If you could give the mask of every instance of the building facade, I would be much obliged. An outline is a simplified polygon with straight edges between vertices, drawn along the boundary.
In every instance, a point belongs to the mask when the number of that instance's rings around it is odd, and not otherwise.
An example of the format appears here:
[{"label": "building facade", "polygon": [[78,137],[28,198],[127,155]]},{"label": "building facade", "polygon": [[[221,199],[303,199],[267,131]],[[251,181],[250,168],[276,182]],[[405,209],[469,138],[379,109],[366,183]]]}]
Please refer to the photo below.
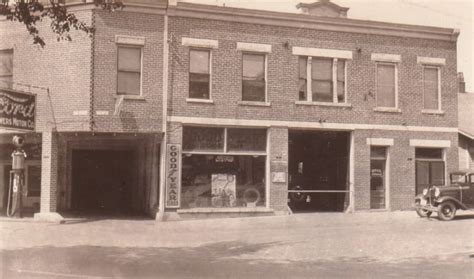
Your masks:
[{"label": "building facade", "polygon": [[458,168],[456,41],[459,32],[451,29],[347,19],[348,9],[327,1],[298,5],[299,13],[282,13],[184,3],[184,1],[125,1],[126,7],[123,11],[105,12],[89,4],[71,4],[70,8],[96,28],[93,37],[48,44],[41,55],[33,55],[27,36],[14,36],[0,48],[13,55],[13,82],[37,85],[48,89],[46,93],[37,93],[37,136],[26,136],[41,142],[41,202],[39,218],[50,212],[122,212],[155,216],[165,219],[177,219],[213,216],[267,215],[306,212],[410,209],[414,195],[427,184],[444,184],[447,172]]},{"label": "building facade", "polygon": [[465,84],[463,75],[459,72],[459,89],[458,100],[459,132],[459,169],[474,169],[474,109],[474,93],[466,92],[465,88]]}]

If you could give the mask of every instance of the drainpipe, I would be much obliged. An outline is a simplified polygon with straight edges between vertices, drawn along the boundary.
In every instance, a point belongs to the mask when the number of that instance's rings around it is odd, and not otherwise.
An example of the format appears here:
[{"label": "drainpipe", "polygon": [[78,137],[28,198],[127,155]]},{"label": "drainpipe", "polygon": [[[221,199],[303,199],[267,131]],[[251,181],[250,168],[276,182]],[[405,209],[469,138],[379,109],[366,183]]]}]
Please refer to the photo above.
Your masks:
[{"label": "drainpipe", "polygon": [[160,163],[160,170],[159,193],[159,210],[156,217],[156,221],[163,221],[164,217],[165,206],[166,168],[166,161],[167,133],[168,127],[167,129],[168,105],[168,77],[169,53],[168,30],[168,4],[166,8],[164,18],[163,41],[163,66],[162,70],[163,80],[162,84],[163,86],[162,91],[163,97],[162,102],[162,126],[163,138],[161,142]]}]

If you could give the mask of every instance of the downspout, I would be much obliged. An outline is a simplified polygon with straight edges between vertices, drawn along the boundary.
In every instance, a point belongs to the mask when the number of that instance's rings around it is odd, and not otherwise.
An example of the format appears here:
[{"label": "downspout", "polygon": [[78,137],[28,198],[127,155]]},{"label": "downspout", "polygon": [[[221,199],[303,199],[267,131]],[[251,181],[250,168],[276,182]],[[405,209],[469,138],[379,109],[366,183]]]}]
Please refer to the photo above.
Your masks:
[{"label": "downspout", "polygon": [[160,170],[159,193],[159,209],[155,219],[158,221],[163,221],[164,219],[165,204],[166,170],[166,157],[167,137],[167,133],[168,102],[168,77],[169,53],[168,30],[168,4],[165,11],[164,19],[163,38],[163,65],[162,72],[163,80],[162,84],[163,86],[162,91],[163,97],[162,102],[162,127],[163,137],[160,148],[161,149],[160,156]]}]

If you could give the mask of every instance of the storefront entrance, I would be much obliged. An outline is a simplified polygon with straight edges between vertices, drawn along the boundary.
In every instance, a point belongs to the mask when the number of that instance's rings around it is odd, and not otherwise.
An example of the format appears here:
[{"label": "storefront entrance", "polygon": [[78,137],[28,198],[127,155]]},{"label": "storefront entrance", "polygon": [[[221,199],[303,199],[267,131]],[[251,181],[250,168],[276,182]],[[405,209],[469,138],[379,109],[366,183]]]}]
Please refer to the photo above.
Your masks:
[{"label": "storefront entrance", "polygon": [[293,212],[342,212],[348,207],[349,201],[348,164],[350,136],[349,132],[289,131],[289,184],[288,188],[289,196],[289,206]]},{"label": "storefront entrance", "polygon": [[128,215],[135,213],[132,209],[132,200],[137,169],[137,164],[135,158],[134,150],[72,150],[72,210],[84,213],[99,214],[110,215],[108,214]]}]

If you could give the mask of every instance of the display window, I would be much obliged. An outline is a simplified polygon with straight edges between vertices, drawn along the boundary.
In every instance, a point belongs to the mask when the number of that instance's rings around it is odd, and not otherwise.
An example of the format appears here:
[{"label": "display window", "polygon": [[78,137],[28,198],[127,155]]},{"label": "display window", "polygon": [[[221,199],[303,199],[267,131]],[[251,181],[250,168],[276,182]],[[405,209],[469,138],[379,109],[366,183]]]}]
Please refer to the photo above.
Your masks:
[{"label": "display window", "polygon": [[182,185],[181,206],[182,208],[235,207],[252,207],[265,206],[265,156],[239,156],[217,155],[194,155],[188,154],[183,157]]},{"label": "display window", "polygon": [[266,203],[266,185],[265,181],[266,173],[266,129],[229,128],[183,127],[182,185],[181,190],[181,209],[204,208],[238,208],[263,207]]}]

